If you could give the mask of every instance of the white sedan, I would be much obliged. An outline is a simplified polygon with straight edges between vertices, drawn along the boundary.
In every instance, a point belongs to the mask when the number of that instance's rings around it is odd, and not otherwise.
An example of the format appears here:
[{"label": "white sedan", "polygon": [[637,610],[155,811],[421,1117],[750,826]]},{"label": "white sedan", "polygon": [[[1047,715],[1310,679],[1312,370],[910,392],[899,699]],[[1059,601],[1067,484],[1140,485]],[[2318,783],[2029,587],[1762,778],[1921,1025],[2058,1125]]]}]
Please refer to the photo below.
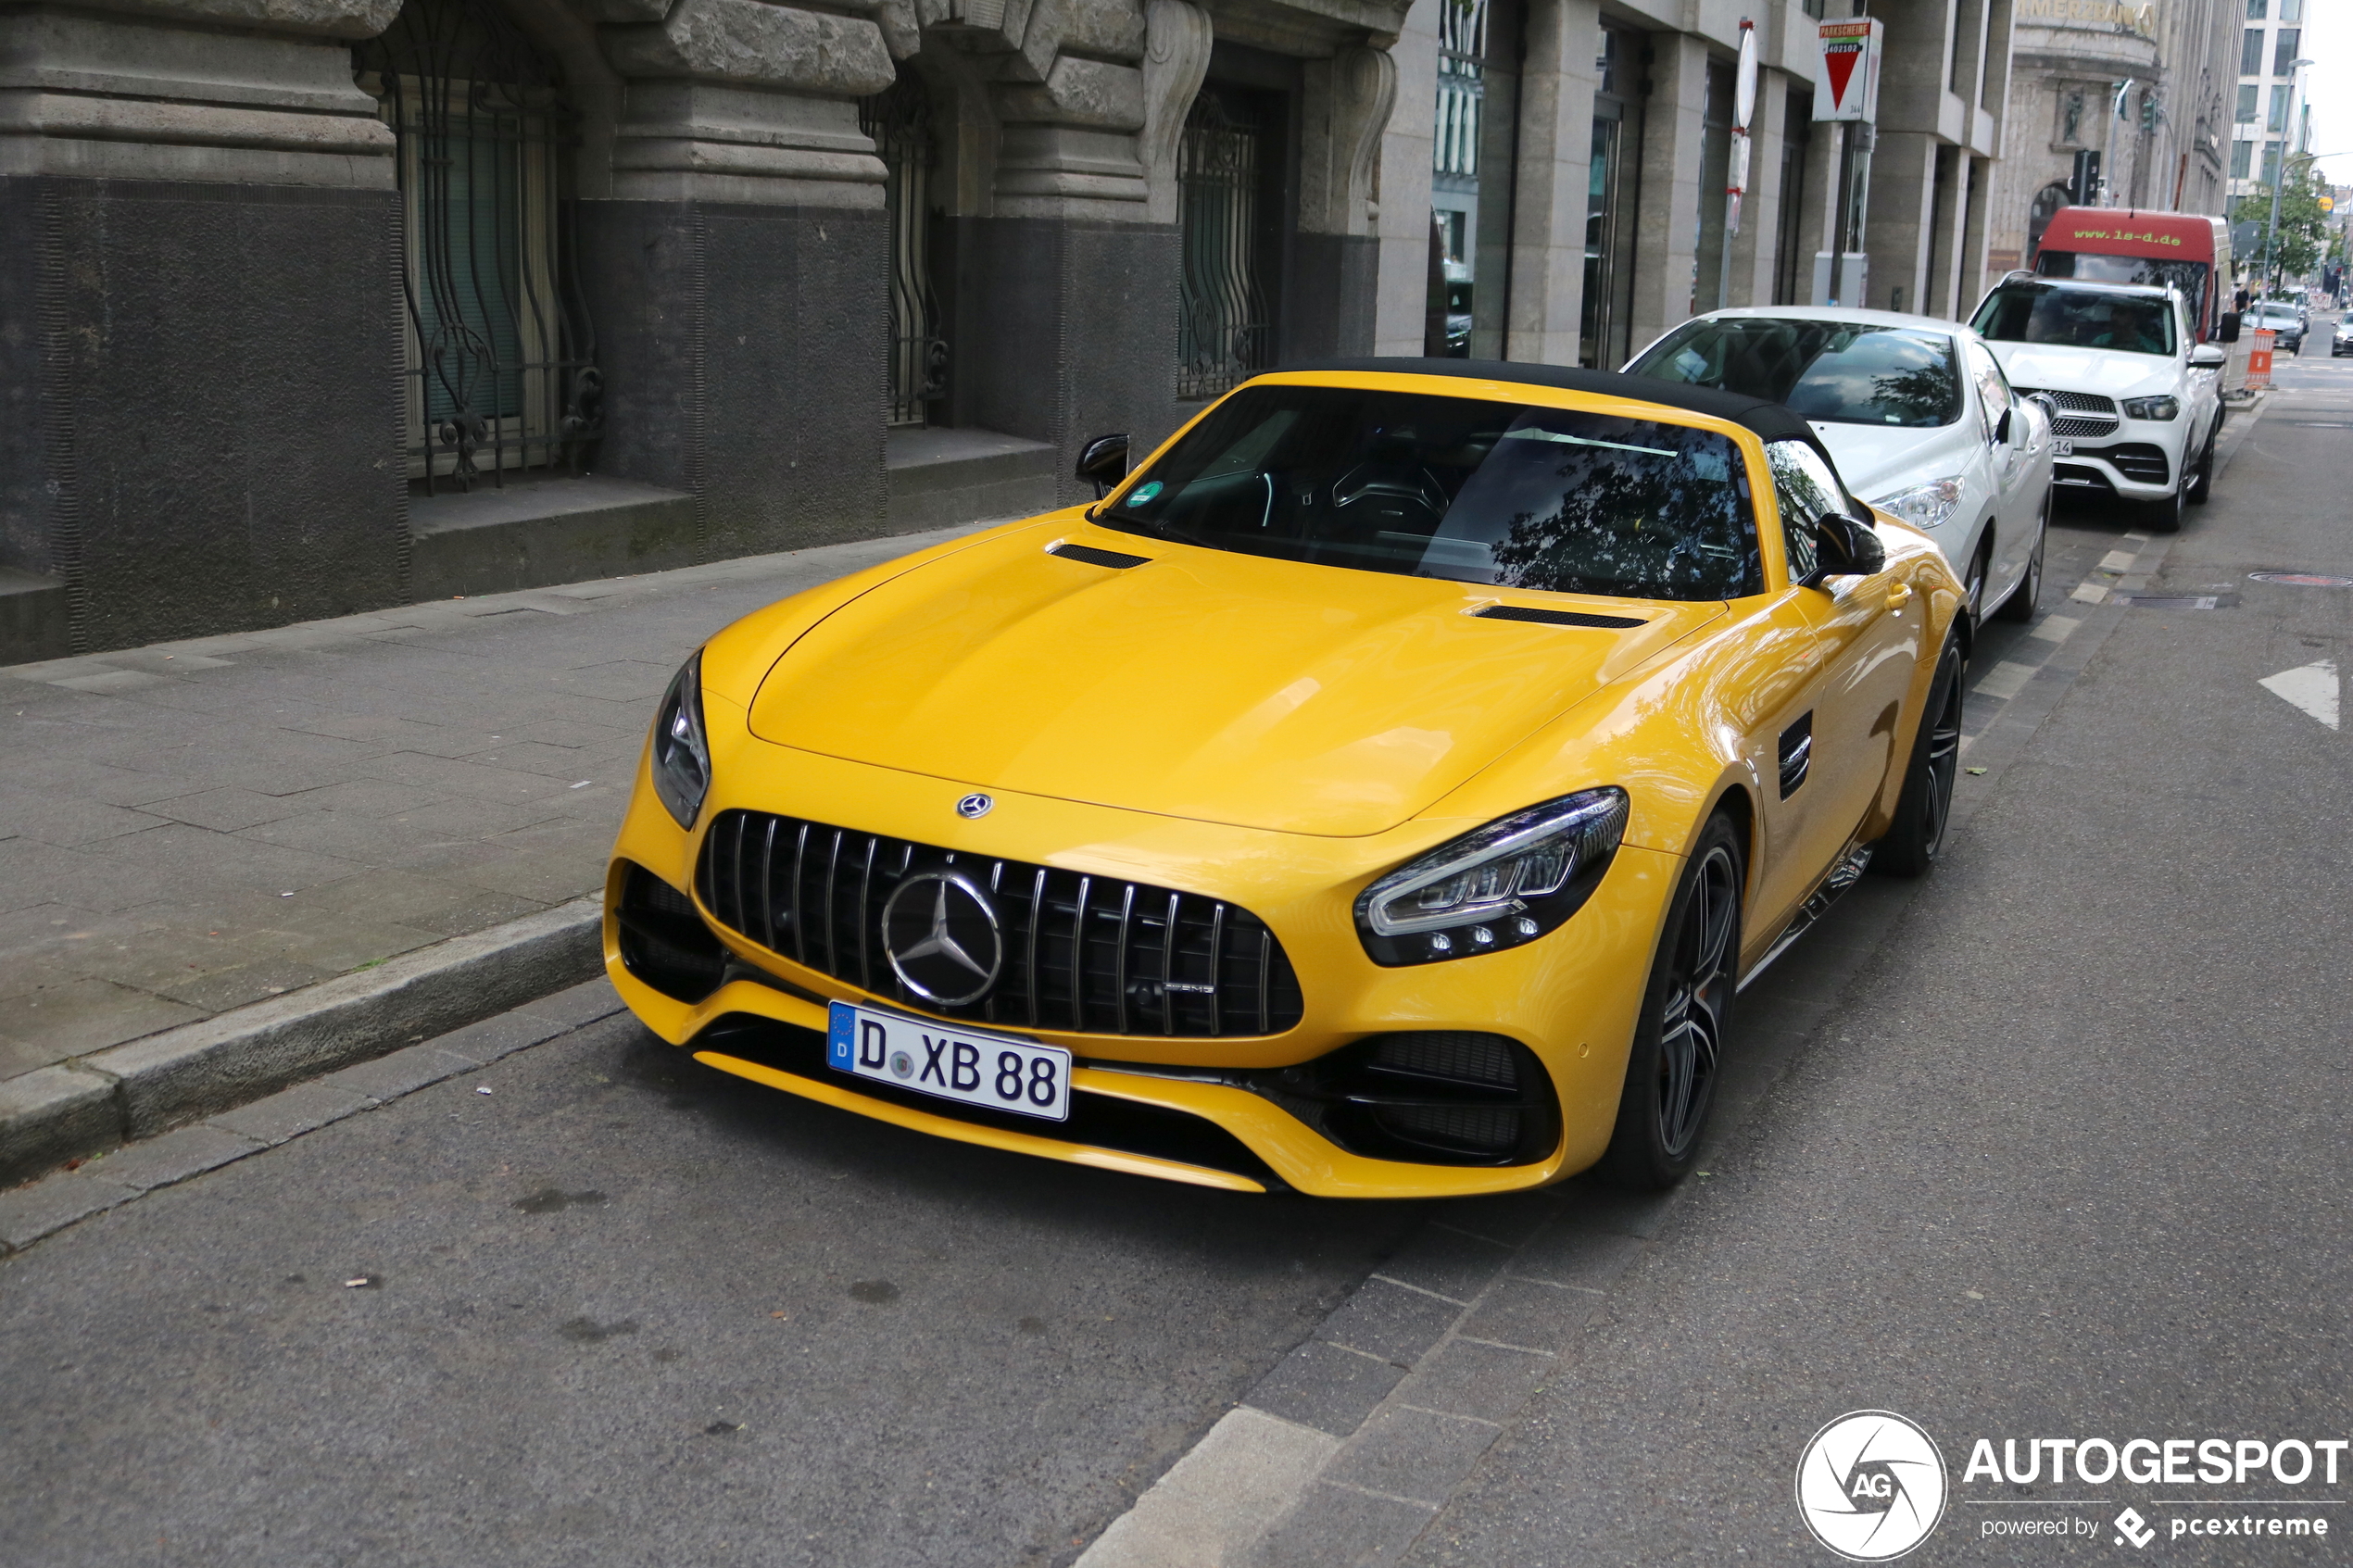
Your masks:
[{"label": "white sedan", "polygon": [[2048,408],[2014,393],[1992,353],[1974,331],[1952,321],[1885,311],[1793,306],[1724,310],[1687,320],[1655,342],[1625,366],[1628,373],[1734,391],[1782,403],[1806,419],[1830,450],[1849,491],[1931,533],[1969,588],[1972,616],[2029,621],[2039,600],[2054,467]]}]

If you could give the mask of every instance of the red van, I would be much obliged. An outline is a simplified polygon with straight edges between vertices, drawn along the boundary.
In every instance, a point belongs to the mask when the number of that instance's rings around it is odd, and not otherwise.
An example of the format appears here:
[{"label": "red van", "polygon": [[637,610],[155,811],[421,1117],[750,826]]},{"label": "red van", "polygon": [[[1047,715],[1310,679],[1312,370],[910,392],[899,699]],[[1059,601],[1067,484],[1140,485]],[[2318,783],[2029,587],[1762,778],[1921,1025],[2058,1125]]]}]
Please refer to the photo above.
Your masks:
[{"label": "red van", "polygon": [[2056,212],[2042,237],[2033,270],[2039,276],[2175,286],[2189,303],[2200,343],[2216,337],[2228,307],[2231,263],[2229,227],[2221,218],[2174,212],[2148,212],[2131,209],[2070,207]]}]

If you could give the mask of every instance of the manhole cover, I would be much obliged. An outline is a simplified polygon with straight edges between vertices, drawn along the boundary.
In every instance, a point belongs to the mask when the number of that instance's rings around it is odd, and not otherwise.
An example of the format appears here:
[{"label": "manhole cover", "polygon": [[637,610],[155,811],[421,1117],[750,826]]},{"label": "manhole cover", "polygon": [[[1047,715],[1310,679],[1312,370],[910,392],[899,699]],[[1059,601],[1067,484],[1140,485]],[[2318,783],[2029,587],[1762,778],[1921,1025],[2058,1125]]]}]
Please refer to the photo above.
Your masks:
[{"label": "manhole cover", "polygon": [[2229,607],[2235,602],[2236,595],[2221,594],[2202,595],[2137,595],[2124,596],[2126,603],[2133,608],[2181,610],[2210,610]]},{"label": "manhole cover", "polygon": [[2256,571],[2248,574],[2249,580],[2291,585],[2336,588],[2353,587],[2353,578],[2322,574],[2278,571]]}]

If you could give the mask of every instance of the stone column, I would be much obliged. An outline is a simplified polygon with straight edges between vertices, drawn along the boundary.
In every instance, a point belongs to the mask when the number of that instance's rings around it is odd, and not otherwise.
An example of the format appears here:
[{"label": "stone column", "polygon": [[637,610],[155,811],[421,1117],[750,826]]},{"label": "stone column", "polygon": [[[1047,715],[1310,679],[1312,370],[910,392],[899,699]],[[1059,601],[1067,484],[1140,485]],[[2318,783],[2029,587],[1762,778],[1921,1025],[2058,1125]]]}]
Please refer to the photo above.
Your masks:
[{"label": "stone column", "polygon": [[1398,68],[1388,50],[1361,44],[1343,48],[1328,59],[1310,59],[1303,67],[1298,221],[1290,293],[1283,320],[1284,360],[1370,354],[1374,341],[1374,298],[1379,244],[1375,229],[1374,169],[1397,92]]},{"label": "stone column", "polygon": [[897,70],[879,19],[746,0],[596,0],[605,56],[625,83],[606,195],[582,203],[582,264],[608,389],[598,470],[690,492],[696,497],[698,554],[718,558],[875,534],[886,517],[883,444],[889,330],[884,168],[858,122],[857,99],[889,85]]},{"label": "stone column", "polygon": [[1642,204],[1638,218],[1629,345],[1634,352],[1692,314],[1707,57],[1705,43],[1696,35],[1652,34],[1651,92],[1642,148]]},{"label": "stone column", "polygon": [[[1428,262],[1430,242],[1439,10],[1445,0],[1416,0],[1392,54],[1397,65],[1397,102],[1380,139],[1378,183],[1381,199],[1377,229],[1378,251],[1373,352],[1378,355],[1417,357],[1424,352],[1428,305]],[[1501,173],[1482,164],[1482,202],[1488,183]],[[1497,108],[1491,79],[1486,107],[1491,117]]]},{"label": "stone column", "polygon": [[97,0],[72,12],[26,7],[0,13],[0,567],[54,578],[68,612],[48,621],[44,646],[0,649],[17,659],[273,624],[397,601],[407,567],[398,400],[397,214],[391,132],[352,78],[349,45],[389,24],[397,0]]},{"label": "stone column", "polygon": [[1522,74],[1518,201],[1512,218],[1514,245],[1509,326],[1504,349],[1506,358],[1574,366],[1579,355],[1595,78],[1594,64],[1601,42],[1599,9],[1593,0],[1529,0],[1528,53]]},{"label": "stone column", "polygon": [[[1180,422],[1174,396],[1178,313],[1176,162],[1182,126],[1207,66],[1212,36],[1208,14],[1185,0],[1040,0],[1033,6],[1009,6],[992,31],[959,32],[953,44],[928,31],[924,47],[956,50],[962,72],[987,83],[985,103],[1000,138],[988,179],[964,194],[950,220],[948,290],[952,324],[951,418],[958,426],[983,428],[1051,445],[1062,499],[1092,498],[1073,472],[1080,448],[1094,434],[1126,432],[1139,458]],[[986,17],[975,3],[967,25],[977,29]]]},{"label": "stone column", "polygon": [[1866,307],[1919,311],[1928,279],[1930,225],[1938,141],[1932,134],[1880,130],[1870,166],[1870,189],[1865,226],[1865,248],[1870,258]]}]

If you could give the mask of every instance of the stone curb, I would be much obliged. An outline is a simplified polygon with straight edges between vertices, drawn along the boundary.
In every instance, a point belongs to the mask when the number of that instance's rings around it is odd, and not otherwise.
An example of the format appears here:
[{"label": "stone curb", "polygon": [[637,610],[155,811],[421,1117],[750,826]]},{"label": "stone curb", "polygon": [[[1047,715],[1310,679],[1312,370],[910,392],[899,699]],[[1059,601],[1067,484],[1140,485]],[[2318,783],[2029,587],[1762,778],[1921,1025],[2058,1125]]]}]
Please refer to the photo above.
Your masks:
[{"label": "stone curb", "polygon": [[21,1182],[75,1157],[91,1155],[251,1101],[300,1082],[487,1019],[594,977],[601,970],[601,899],[591,896],[484,931],[446,940],[361,971],[0,1083],[0,1183]]}]

